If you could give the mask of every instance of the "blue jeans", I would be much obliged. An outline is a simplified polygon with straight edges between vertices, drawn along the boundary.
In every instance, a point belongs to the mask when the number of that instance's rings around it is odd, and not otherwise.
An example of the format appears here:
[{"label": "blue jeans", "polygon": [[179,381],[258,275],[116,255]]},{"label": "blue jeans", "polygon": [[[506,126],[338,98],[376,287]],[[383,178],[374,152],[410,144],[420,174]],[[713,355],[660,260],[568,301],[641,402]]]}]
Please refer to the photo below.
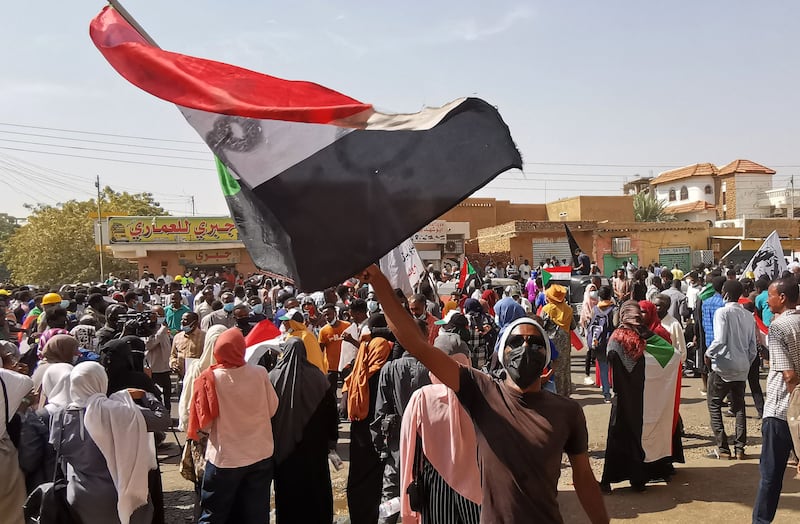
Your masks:
[{"label": "blue jeans", "polygon": [[787,421],[772,417],[762,419],[762,447],[759,467],[761,478],[757,495],[754,506],[752,522],[756,524],[769,523],[774,519],[782,487],[783,478],[786,468],[788,458],[793,445]]},{"label": "blue jeans", "polygon": [[270,487],[273,476],[273,458],[267,458],[251,465],[237,468],[219,468],[207,461],[202,485],[200,501],[202,512],[198,523],[209,524],[240,523],[245,524],[270,522]]},{"label": "blue jeans", "polygon": [[610,399],[610,389],[611,389],[609,377],[609,362],[605,359],[597,359],[596,364],[599,370],[602,392],[605,399]]}]

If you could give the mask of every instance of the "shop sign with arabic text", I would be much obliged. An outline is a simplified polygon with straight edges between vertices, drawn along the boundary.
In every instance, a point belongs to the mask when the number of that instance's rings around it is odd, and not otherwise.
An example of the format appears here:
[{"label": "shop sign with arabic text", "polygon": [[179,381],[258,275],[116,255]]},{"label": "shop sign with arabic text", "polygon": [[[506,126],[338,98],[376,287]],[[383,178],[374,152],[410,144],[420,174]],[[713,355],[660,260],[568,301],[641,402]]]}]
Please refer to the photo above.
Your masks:
[{"label": "shop sign with arabic text", "polygon": [[238,241],[238,231],[232,219],[225,217],[108,217],[108,226],[109,242],[113,244],[126,243],[161,243],[184,242],[225,242]]}]

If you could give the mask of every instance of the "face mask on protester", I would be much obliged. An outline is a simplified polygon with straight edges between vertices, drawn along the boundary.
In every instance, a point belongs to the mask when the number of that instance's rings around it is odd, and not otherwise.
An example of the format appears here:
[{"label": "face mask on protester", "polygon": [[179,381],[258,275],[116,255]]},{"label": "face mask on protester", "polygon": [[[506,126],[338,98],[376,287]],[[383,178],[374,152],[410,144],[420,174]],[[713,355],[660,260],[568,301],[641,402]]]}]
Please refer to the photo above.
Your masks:
[{"label": "face mask on protester", "polygon": [[[503,366],[511,380],[522,390],[526,389],[540,379],[543,370],[547,362],[547,349],[537,343],[530,340],[529,336],[515,335],[510,335],[507,340],[503,356]],[[526,340],[517,341],[516,337],[525,337]]]},{"label": "face mask on protester", "polygon": [[61,308],[66,309],[69,307],[70,303],[70,301],[68,300],[61,300],[60,305]]},{"label": "face mask on protester", "polygon": [[157,317],[157,323],[158,325],[162,325],[164,324],[166,320],[164,316],[161,316]]},{"label": "face mask on protester", "polygon": [[233,303],[227,303],[223,305],[223,310],[228,313],[232,312],[235,306],[235,304]]},{"label": "face mask on protester", "polygon": [[263,304],[258,303],[253,306],[252,309],[253,314],[257,314],[256,315],[264,313],[263,312]]},{"label": "face mask on protester", "polygon": [[248,328],[249,327],[249,323],[247,318],[241,318],[236,321],[238,327],[243,330]]},{"label": "face mask on protester", "polygon": [[591,291],[590,294],[590,298],[595,299],[599,298],[598,297],[598,292],[596,291]]},{"label": "face mask on protester", "polygon": [[377,301],[373,300],[368,300],[367,303],[367,307],[369,314],[377,312],[379,308],[379,304]]},{"label": "face mask on protester", "polygon": [[194,326],[194,323],[187,325],[182,325],[180,329],[185,333],[187,333],[187,334],[191,332]]}]

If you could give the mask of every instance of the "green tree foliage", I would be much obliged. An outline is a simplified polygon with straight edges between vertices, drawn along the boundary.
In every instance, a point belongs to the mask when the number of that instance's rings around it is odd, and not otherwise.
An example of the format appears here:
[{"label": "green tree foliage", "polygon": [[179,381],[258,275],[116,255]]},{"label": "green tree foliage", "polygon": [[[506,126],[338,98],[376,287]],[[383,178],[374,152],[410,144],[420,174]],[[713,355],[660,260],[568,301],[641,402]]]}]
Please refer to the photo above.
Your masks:
[{"label": "green tree foliage", "polygon": [[676,220],[674,216],[666,212],[667,202],[662,200],[658,200],[653,194],[641,192],[635,195],[633,200],[634,210],[634,217],[637,222],[668,222]]},{"label": "green tree foliage", "polygon": [[[41,205],[34,206],[26,224],[16,229],[4,243],[5,247],[0,260],[10,269],[13,281],[19,284],[32,284],[48,286],[56,286],[67,283],[96,281],[100,278],[99,258],[94,239],[94,227],[98,204],[95,199],[84,201],[72,200],[55,206]],[[106,186],[101,194],[101,208],[104,216],[146,216],[167,214],[149,193],[130,194],[126,192],[119,193]],[[129,262],[112,258],[107,254],[103,254],[104,272],[120,273],[135,268]]]},{"label": "green tree foliage", "polygon": [[0,213],[0,282],[6,281],[10,276],[10,272],[2,260],[2,255],[3,249],[8,238],[19,227],[15,218],[5,213]]}]

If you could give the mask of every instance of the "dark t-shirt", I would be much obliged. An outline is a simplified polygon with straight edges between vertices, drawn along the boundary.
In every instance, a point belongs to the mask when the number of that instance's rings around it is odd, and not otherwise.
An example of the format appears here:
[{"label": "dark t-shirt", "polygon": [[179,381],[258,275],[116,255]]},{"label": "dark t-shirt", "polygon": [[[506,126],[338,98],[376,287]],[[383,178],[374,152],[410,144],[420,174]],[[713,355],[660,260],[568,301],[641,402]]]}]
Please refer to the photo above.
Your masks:
[{"label": "dark t-shirt", "polygon": [[544,391],[523,394],[516,392],[500,381],[471,368],[462,367],[460,373],[460,389],[457,396],[472,418],[476,430],[483,497],[481,522],[493,523],[531,522],[562,523],[557,498],[557,486],[563,451],[572,456],[588,451],[588,434],[583,412],[578,402]]},{"label": "dark t-shirt", "polygon": [[588,275],[590,271],[591,261],[590,257],[587,254],[583,253],[578,256],[578,263],[581,268],[579,271],[579,274]]}]

